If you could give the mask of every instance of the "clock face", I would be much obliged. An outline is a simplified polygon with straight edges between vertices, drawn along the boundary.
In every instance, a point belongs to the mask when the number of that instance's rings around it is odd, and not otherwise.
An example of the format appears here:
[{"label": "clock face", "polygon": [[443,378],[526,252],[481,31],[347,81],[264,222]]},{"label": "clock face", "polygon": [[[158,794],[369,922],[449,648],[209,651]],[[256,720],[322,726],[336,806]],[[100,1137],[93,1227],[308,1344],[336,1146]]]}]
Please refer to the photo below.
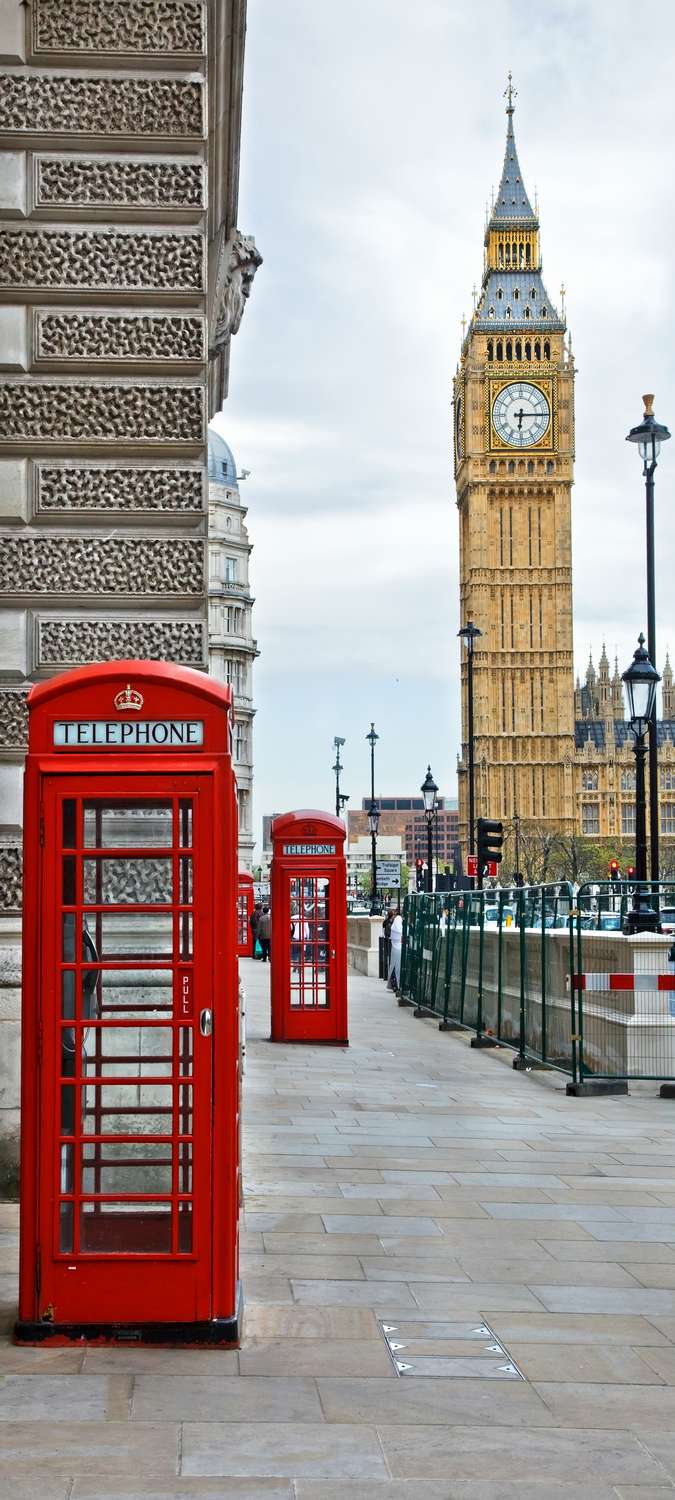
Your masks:
[{"label": "clock face", "polygon": [[542,390],[529,382],[519,381],[510,384],[500,390],[493,403],[492,416],[494,428],[501,440],[513,448],[526,448],[540,441],[544,436],[550,424],[550,405]]},{"label": "clock face", "polygon": [[463,455],[462,428],[463,409],[461,396],[456,399],[455,423],[456,443],[456,449],[458,461]]}]

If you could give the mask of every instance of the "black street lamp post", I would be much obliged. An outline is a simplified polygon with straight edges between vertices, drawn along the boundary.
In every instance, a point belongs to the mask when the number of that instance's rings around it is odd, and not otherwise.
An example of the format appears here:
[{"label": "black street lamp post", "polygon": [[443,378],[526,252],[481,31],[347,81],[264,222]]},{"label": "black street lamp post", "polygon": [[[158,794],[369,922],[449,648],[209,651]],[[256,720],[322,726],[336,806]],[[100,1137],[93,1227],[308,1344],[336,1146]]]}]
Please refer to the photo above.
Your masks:
[{"label": "black street lamp post", "polygon": [[335,806],[336,816],[340,818],[344,802],[349,799],[342,797],[340,790],[340,774],[343,768],[340,758],[340,751],[346,742],[343,737],[335,736],[333,742],[336,753],[335,763],[332,768],[336,778],[336,793]]},{"label": "black street lamp post", "polygon": [[[655,590],[654,495],[654,474],[661,445],[672,436],[667,427],[657,423],[652,410],[654,397],[651,393],[643,396],[645,410],[642,422],[630,431],[626,440],[638,444],[645,480],[646,502],[647,617],[647,642],[648,658],[655,670],[656,656]],[[660,872],[659,855],[658,762],[656,702],[655,693],[649,721],[649,810],[650,836],[650,864],[652,881],[658,881]]]},{"label": "black street lamp post", "polygon": [[371,915],[377,914],[378,905],[377,900],[377,836],[379,820],[379,811],[376,802],[372,799],[368,814],[368,824],[371,837],[371,881],[372,885],[371,896]]},{"label": "black street lamp post", "polygon": [[436,802],[438,787],[432,775],[430,765],[428,765],[426,776],[421,788],[424,804],[424,808],[427,826],[427,864],[426,889],[428,893],[433,893],[434,888],[433,869],[433,822],[437,804]]},{"label": "black street lamp post", "polygon": [[630,727],[634,740],[634,752],[636,759],[636,806],[635,829],[636,847],[635,868],[637,884],[633,899],[633,909],[628,916],[629,931],[655,930],[658,924],[658,917],[639,885],[647,881],[647,848],[646,825],[645,768],[646,751],[645,738],[651,725],[657,686],[660,679],[644,647],[644,636],[640,633],[639,644],[630,667],[621,675],[628,693]]},{"label": "black street lamp post", "polygon": [[379,820],[379,810],[375,798],[375,772],[374,767],[375,745],[379,738],[374,728],[375,723],[371,722],[371,728],[365,739],[370,743],[371,765],[371,799],[368,817],[368,822],[371,839],[372,888],[371,895],[371,915],[376,914],[378,906],[377,897],[377,835]]},{"label": "black street lamp post", "polygon": [[458,631],[458,636],[465,641],[467,649],[467,686],[468,708],[468,758],[469,802],[468,855],[475,854],[475,787],[474,764],[474,716],[473,693],[473,665],[474,643],[477,637],[481,636],[482,632],[471,620]]}]

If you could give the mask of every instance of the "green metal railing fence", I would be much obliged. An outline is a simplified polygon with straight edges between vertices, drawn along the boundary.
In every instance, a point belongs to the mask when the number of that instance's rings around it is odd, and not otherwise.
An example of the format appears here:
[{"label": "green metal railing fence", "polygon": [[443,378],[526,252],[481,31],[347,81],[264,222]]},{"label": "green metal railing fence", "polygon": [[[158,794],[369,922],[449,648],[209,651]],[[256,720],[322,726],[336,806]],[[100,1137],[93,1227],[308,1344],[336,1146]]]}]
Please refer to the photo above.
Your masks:
[{"label": "green metal railing fence", "polygon": [[664,932],[629,936],[624,930],[636,888],[625,883],[585,885],[575,892],[569,882],[491,891],[409,895],[404,902],[400,1003],[413,1006],[416,1014],[437,1017],[441,1030],[459,1026],[475,1032],[472,1046],[503,1045],[515,1051],[514,1067],[540,1063],[569,1075],[575,1086],[590,1080],[675,1079],[675,882],[640,887],[640,895],[656,911]]}]

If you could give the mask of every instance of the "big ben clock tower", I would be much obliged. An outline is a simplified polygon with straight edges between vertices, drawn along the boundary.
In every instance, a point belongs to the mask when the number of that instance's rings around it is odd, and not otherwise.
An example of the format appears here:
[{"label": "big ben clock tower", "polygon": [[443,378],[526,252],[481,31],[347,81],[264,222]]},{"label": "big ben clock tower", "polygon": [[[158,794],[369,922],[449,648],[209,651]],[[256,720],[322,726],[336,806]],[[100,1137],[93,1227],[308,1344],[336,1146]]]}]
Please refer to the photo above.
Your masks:
[{"label": "big ben clock tower", "polygon": [[[518,159],[513,124],[515,91],[508,76],[506,151],[500,185],[486,225],[483,284],[463,341],[454,387],[455,474],[460,528],[461,625],[471,621],[481,632],[473,644],[475,815],[535,822],[540,827],[571,832],[574,826],[571,517],[574,445],[574,367],[563,314],[555,309],[542,280],[538,216],[526,192]],[[467,672],[462,662],[462,754],[459,766],[460,830],[464,852],[468,847]]]}]

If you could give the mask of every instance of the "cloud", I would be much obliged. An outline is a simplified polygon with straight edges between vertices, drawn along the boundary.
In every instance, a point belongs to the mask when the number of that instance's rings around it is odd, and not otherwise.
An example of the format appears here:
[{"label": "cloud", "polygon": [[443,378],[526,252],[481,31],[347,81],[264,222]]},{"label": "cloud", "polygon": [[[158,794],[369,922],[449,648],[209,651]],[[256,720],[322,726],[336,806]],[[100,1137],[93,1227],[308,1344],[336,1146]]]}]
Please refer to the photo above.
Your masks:
[{"label": "cloud", "polygon": [[[249,508],[257,634],[262,653],[255,669],[256,811],[311,802],[331,805],[332,734],[346,734],[353,803],[367,790],[367,731],[371,717],[381,718],[380,762],[388,791],[415,790],[430,758],[442,790],[452,794],[459,735],[458,544],[451,461],[451,384],[472,286],[480,284],[485,203],[501,172],[504,147],[503,93],[510,59],[517,89],[516,134],[527,187],[539,190],[545,282],[555,303],[564,279],[577,365],[573,551],[576,660],[584,671],[590,641],[598,657],[603,636],[624,669],[645,619],[643,480],[625,433],[641,417],[641,392],[654,389],[660,420],[675,420],[671,322],[675,212],[671,189],[672,70],[675,12],[660,0],[651,9],[649,66],[625,67],[635,48],[635,12],[628,0],[567,0],[524,11],[518,2],[443,0],[343,0],[339,6],[308,0],[249,0],[239,224],[255,234],[264,258],[231,359],[231,393],[219,423],[240,464],[253,471],[242,492]],[[670,503],[675,442],[657,470],[657,612],[660,650],[675,646],[672,576],[675,553],[675,510]]]}]

